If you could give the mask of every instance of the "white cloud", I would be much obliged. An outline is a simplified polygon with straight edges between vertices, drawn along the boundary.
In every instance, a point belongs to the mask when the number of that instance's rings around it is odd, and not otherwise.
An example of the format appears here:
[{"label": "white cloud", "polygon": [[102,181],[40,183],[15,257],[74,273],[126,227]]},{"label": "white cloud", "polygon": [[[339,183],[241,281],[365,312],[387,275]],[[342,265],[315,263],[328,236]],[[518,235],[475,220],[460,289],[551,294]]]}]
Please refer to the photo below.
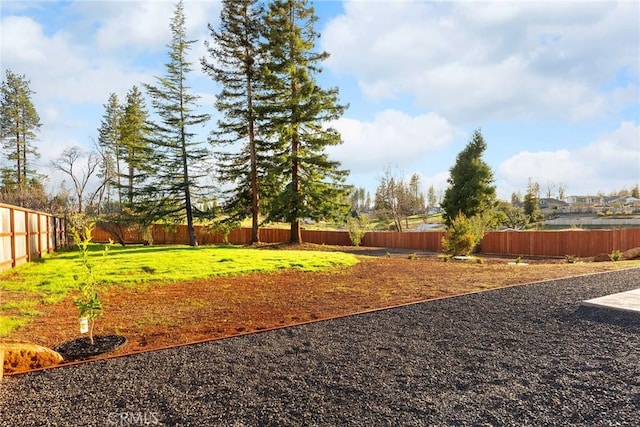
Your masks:
[{"label": "white cloud", "polygon": [[609,192],[631,187],[640,181],[640,127],[637,123],[623,122],[618,129],[579,149],[572,151],[565,149],[553,151],[537,152],[523,151],[506,160],[499,166],[497,175],[499,183],[510,183],[501,186],[502,196],[518,190],[524,192],[529,178],[539,183],[543,189],[549,182],[556,185],[563,184],[569,194],[594,194],[601,190]]},{"label": "white cloud", "polygon": [[9,64],[12,71],[25,75],[31,82],[31,89],[37,92],[34,101],[46,99],[49,104],[63,99],[67,102],[105,102],[110,92],[125,91],[132,85],[148,79],[150,74],[125,66],[117,59],[93,50],[76,41],[71,35],[62,30],[49,35],[45,34],[41,25],[29,18],[11,16],[2,20],[2,50],[3,64]]},{"label": "white cloud", "polygon": [[343,166],[355,173],[371,172],[380,173],[383,169],[392,164],[404,169],[412,166],[424,159],[428,154],[443,149],[451,142],[455,132],[454,128],[443,118],[433,113],[416,116],[412,116],[396,110],[386,110],[377,114],[371,123],[349,118],[341,118],[332,125],[341,133],[344,143],[339,146],[331,147],[328,151],[332,158],[341,161]]},{"label": "white cloud", "polygon": [[629,122],[623,122],[620,127],[610,134],[605,136],[575,153],[579,160],[585,164],[589,164],[595,175],[603,182],[609,180],[617,180],[640,181],[640,127],[637,123]]},{"label": "white cloud", "polygon": [[111,50],[122,48],[137,50],[149,50],[156,51],[160,49],[170,41],[169,37],[168,24],[174,8],[171,2],[135,1],[137,2],[125,3],[127,7],[123,7],[121,2],[110,2],[106,4],[94,3],[87,3],[86,12],[92,12],[87,8],[96,6],[100,12],[104,12],[103,6],[109,6],[108,14],[102,18],[100,26],[95,35],[97,45],[100,49]]},{"label": "white cloud", "polygon": [[419,103],[451,119],[457,118],[474,121],[479,118],[552,117],[574,120],[584,120],[606,116],[612,107],[620,108],[638,100],[619,96],[614,88],[603,90],[607,86],[621,84],[610,80],[621,70],[627,70],[634,80],[629,90],[637,92],[640,69],[637,44],[640,34],[637,18],[640,8],[637,2],[496,2],[376,2],[373,8],[369,2],[351,1],[345,3],[345,13],[328,23],[323,32],[323,48],[332,54],[326,65],[337,73],[355,75],[363,92],[373,100],[392,98],[400,94],[413,95]]},{"label": "white cloud", "polygon": [[[83,2],[79,6],[83,13],[93,18],[99,25],[95,35],[96,44],[99,48],[109,50],[123,49],[138,51],[164,51],[170,40],[170,30],[169,25],[174,13],[176,1],[171,0],[138,0],[129,2]],[[207,23],[214,24],[219,21],[221,2],[185,1],[184,6],[188,39],[199,39],[199,44],[207,31]]]}]

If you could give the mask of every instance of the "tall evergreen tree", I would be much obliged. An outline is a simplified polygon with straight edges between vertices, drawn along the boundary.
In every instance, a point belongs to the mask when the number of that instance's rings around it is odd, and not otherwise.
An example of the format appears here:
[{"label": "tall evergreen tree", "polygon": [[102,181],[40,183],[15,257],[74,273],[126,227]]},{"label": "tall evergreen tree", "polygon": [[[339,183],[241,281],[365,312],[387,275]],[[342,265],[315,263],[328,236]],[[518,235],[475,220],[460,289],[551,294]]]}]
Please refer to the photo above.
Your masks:
[{"label": "tall evergreen tree", "polygon": [[544,218],[540,209],[540,196],[539,198],[540,187],[538,183],[529,178],[527,187],[527,191],[524,197],[523,204],[523,211],[526,216],[529,223],[534,223],[539,221]]},{"label": "tall evergreen tree", "polygon": [[187,61],[187,54],[195,40],[187,40],[184,8],[182,0],[177,3],[170,25],[172,40],[169,46],[170,61],[166,65],[166,76],[157,79],[157,86],[146,84],[145,86],[152,100],[152,105],[160,120],[152,125],[153,132],[150,139],[156,154],[154,181],[147,189],[147,194],[156,198],[152,213],[158,217],[180,221],[186,217],[190,246],[197,245],[194,228],[194,210],[192,199],[199,187],[198,180],[204,176],[203,171],[197,172],[198,166],[206,159],[207,151],[201,142],[193,141],[194,133],[191,129],[195,126],[205,124],[210,115],[196,113],[198,96],[191,93],[187,83],[187,76],[192,69],[191,63]]},{"label": "tall evergreen tree", "polygon": [[[221,85],[222,89],[216,98],[216,108],[224,115],[217,123],[218,129],[212,132],[210,141],[217,149],[217,164],[218,178],[221,182],[232,184],[226,192],[224,211],[230,221],[236,221],[251,217],[252,221],[251,243],[259,242],[260,177],[264,172],[260,165],[268,155],[264,141],[260,139],[256,128],[255,93],[261,89],[261,69],[260,38],[262,33],[264,8],[257,0],[223,0],[222,5],[220,30],[216,31],[209,23],[209,29],[214,43],[205,42],[211,61],[201,58],[203,70]],[[222,151],[219,146],[241,143],[241,149],[236,152]]]},{"label": "tall evergreen tree", "polygon": [[402,180],[392,175],[390,169],[387,169],[382,177],[379,178],[379,185],[376,189],[374,204],[374,209],[379,214],[383,216],[389,215],[393,219],[395,231],[403,232],[402,219],[405,214],[405,205],[403,205],[407,199],[405,186]]},{"label": "tall evergreen tree", "polygon": [[100,176],[105,182],[104,191],[107,197],[107,203],[111,203],[111,188],[116,187],[118,196],[118,209],[121,209],[122,200],[121,185],[120,179],[121,175],[120,167],[121,165],[121,146],[120,126],[123,110],[115,93],[111,93],[107,102],[104,106],[104,112],[99,129],[98,144],[102,159],[100,167]]},{"label": "tall evergreen tree", "polygon": [[428,207],[431,208],[435,207],[437,203],[437,200],[434,186],[432,183],[429,187],[427,195],[427,199]]},{"label": "tall evergreen tree", "polygon": [[476,130],[467,146],[457,156],[455,165],[450,170],[449,185],[445,192],[441,205],[444,210],[444,217],[446,224],[450,225],[460,212],[469,218],[493,209],[496,203],[496,188],[492,184],[494,180],[492,171],[489,165],[482,160],[482,156],[487,147],[480,130]]},{"label": "tall evergreen tree", "polygon": [[125,196],[125,201],[129,206],[133,205],[135,196],[145,183],[152,172],[153,156],[153,150],[149,143],[148,136],[148,114],[143,97],[137,86],[133,86],[127,94],[127,99],[119,126],[120,142],[120,147],[122,162],[126,165],[126,169],[122,174],[124,181],[123,188]]},{"label": "tall evergreen tree", "polygon": [[269,4],[269,9],[266,19],[266,54],[268,58],[266,66],[266,93],[258,110],[260,117],[265,119],[269,135],[276,144],[270,164],[268,185],[272,185],[273,197],[267,202],[268,220],[282,220],[290,223],[290,243],[301,243],[300,219],[304,218],[317,219],[345,215],[348,209],[348,187],[343,183],[348,172],[340,169],[339,162],[329,160],[325,147],[343,143],[340,134],[334,129],[325,127],[327,123],[340,117],[346,107],[338,103],[338,88],[323,89],[316,84],[316,75],[321,72],[320,63],[330,55],[325,52],[315,52],[314,47],[319,34],[313,29],[317,18],[306,0],[275,0]]},{"label": "tall evergreen tree", "polygon": [[31,164],[32,159],[41,157],[33,144],[36,134],[41,126],[40,118],[30,97],[35,93],[29,87],[30,81],[24,76],[17,75],[7,68],[6,73],[6,80],[3,80],[0,90],[1,94],[0,101],[0,137],[7,161],[16,166],[6,168],[3,172],[3,176],[8,184],[15,187],[15,191],[22,192],[26,189],[31,178],[37,175]]},{"label": "tall evergreen tree", "polygon": [[425,197],[423,193],[420,188],[421,186],[420,177],[417,173],[413,173],[411,177],[408,185],[409,207],[410,214],[423,214],[425,206]]}]

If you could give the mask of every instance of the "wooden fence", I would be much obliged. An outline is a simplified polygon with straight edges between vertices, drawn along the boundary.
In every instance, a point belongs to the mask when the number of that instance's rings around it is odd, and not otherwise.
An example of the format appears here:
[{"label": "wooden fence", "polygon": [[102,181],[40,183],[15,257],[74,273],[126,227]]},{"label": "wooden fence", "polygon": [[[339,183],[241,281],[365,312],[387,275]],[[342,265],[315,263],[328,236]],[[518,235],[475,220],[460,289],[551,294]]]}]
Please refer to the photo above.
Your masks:
[{"label": "wooden fence", "polygon": [[[189,238],[186,225],[180,225],[174,228],[167,228],[160,225],[153,225],[151,232],[152,244],[188,244]],[[347,231],[326,231],[302,230],[302,241],[309,243],[332,245],[352,245]],[[260,228],[260,241],[266,243],[280,243],[289,241],[289,229]],[[219,244],[224,243],[224,237],[221,233],[210,231],[205,227],[195,226],[196,238],[199,244]],[[249,244],[251,237],[251,228],[239,228],[231,231],[227,237],[229,243],[237,245]],[[133,243],[143,243],[147,240],[141,231],[133,229],[127,229],[122,233],[123,241]],[[118,240],[111,232],[98,226],[93,232],[92,237],[94,242],[106,242],[110,239],[114,241]]]},{"label": "wooden fence", "polygon": [[[640,245],[640,228],[598,230],[536,231],[523,231],[487,232],[481,243],[481,252],[485,254],[520,256],[561,257],[568,255],[579,257],[589,257],[601,253],[611,253],[616,250],[623,251]],[[442,250],[441,240],[447,233],[428,230],[427,232],[367,232],[362,241],[363,246],[374,247],[410,249],[419,251],[438,252]],[[351,246],[351,242],[347,231],[324,231],[302,230],[302,238],[304,242],[318,244]],[[186,226],[180,226],[172,232],[160,226],[154,226],[152,233],[154,244],[188,244],[188,235]],[[280,229],[260,228],[260,240],[265,243],[279,243],[289,241],[289,229]],[[220,233],[209,232],[203,227],[196,227],[196,236],[200,244],[219,244],[225,241]],[[251,231],[248,227],[232,230],[228,237],[228,243],[241,245],[249,243]],[[128,229],[125,240],[131,242],[143,242],[142,233]],[[93,236],[94,240],[104,242],[112,238],[111,234],[101,229],[96,229]]]},{"label": "wooden fence", "polygon": [[0,204],[0,271],[8,269],[40,257],[45,253],[51,252],[67,244],[66,224],[64,219],[45,213],[26,209],[10,205]]},{"label": "wooden fence", "polygon": [[481,248],[482,253],[491,254],[521,255],[559,257],[569,255],[580,257],[589,257],[602,253],[611,253],[616,250],[623,251],[640,246],[640,228],[627,228],[625,229],[572,230],[556,231],[521,231],[491,232],[486,234],[482,241]]}]

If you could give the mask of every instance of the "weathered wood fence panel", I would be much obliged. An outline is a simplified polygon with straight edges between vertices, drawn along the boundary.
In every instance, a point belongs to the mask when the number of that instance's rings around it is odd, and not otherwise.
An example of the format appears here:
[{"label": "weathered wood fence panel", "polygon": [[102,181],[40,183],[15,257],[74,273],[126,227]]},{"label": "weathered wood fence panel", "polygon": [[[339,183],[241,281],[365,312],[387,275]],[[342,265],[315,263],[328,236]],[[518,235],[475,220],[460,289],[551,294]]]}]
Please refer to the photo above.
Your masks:
[{"label": "weathered wood fence panel", "polygon": [[40,257],[45,253],[51,252],[67,244],[66,224],[64,219],[45,213],[26,209],[10,205],[0,204],[0,271],[11,268]]},{"label": "weathered wood fence panel", "polygon": [[[520,231],[490,232],[486,234],[481,243],[481,253],[514,256],[520,255],[527,256],[559,257],[567,255],[579,257],[587,257],[602,253],[610,253],[616,250],[623,251],[640,245],[640,228],[595,230],[539,231]],[[412,232],[367,232],[362,241],[362,246],[419,250],[431,252],[438,252],[442,250],[442,239],[447,233],[440,231]],[[328,231],[302,230],[302,240],[308,243],[351,246],[348,231]],[[179,226],[172,231],[155,225],[152,231],[154,244],[188,244],[188,235],[186,226]],[[280,228],[260,228],[260,240],[265,243],[280,243],[289,241],[289,230]],[[199,244],[218,244],[225,243],[222,234],[210,231],[204,227],[196,226],[196,234]],[[241,245],[249,243],[251,232],[250,228],[240,228],[229,232],[228,243]],[[128,230],[125,241],[134,242],[143,242],[143,237],[140,232]],[[95,241],[108,241],[111,235],[104,230],[96,229],[93,236]]]},{"label": "weathered wood fence panel", "polygon": [[493,232],[487,233],[482,241],[481,248],[482,253],[491,254],[540,256],[558,257],[569,255],[580,257],[588,257],[603,253],[611,253],[616,250],[624,251],[640,245],[640,228],[627,228],[628,229],[594,230],[535,231],[519,231]]},{"label": "weathered wood fence panel", "polygon": [[369,232],[364,235],[362,246],[393,248],[414,249],[419,250],[437,252],[442,250],[441,240],[447,233],[437,231],[419,232],[408,232],[402,233],[389,231],[387,232]]}]

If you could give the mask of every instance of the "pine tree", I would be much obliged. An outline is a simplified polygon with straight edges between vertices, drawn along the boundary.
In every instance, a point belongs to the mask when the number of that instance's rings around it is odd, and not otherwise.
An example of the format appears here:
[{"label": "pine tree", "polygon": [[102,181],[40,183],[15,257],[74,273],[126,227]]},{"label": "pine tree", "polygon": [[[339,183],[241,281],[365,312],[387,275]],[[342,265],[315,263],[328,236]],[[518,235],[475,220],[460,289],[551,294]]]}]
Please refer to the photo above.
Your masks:
[{"label": "pine tree", "polygon": [[409,205],[409,211],[412,215],[424,213],[425,203],[425,198],[424,194],[420,189],[421,186],[420,177],[417,173],[413,173],[411,177],[408,185]]},{"label": "pine tree", "polygon": [[457,217],[459,213],[463,213],[468,219],[480,214],[492,210],[496,203],[496,189],[493,185],[493,174],[489,165],[482,160],[482,156],[487,147],[486,143],[480,131],[476,130],[467,146],[457,156],[455,165],[450,169],[449,186],[446,190],[441,206],[444,210],[444,218],[447,225],[451,225],[452,220]]},{"label": "pine tree", "polygon": [[539,206],[539,195],[540,187],[538,183],[533,181],[529,178],[527,187],[527,191],[524,197],[523,204],[523,210],[526,217],[529,223],[534,223],[540,221],[543,217],[542,213]]},{"label": "pine tree", "polygon": [[190,93],[186,80],[191,69],[191,63],[187,61],[187,54],[195,40],[187,40],[184,9],[182,0],[177,5],[170,25],[172,38],[169,48],[170,62],[166,64],[166,76],[157,79],[157,86],[146,84],[145,86],[152,100],[152,106],[159,117],[160,121],[152,124],[153,133],[150,140],[154,147],[156,157],[155,165],[154,181],[147,189],[147,195],[156,198],[150,211],[152,215],[167,220],[182,221],[186,216],[190,245],[197,245],[194,228],[194,210],[192,199],[199,187],[198,180],[205,175],[197,172],[197,166],[206,159],[207,151],[201,143],[193,141],[194,133],[190,130],[193,126],[202,125],[209,119],[209,115],[195,113],[199,97]]},{"label": "pine tree", "polygon": [[0,137],[5,153],[8,162],[15,164],[15,167],[6,168],[2,173],[5,186],[10,185],[10,189],[21,193],[27,189],[30,179],[36,176],[36,172],[31,167],[31,160],[41,157],[32,142],[41,125],[39,116],[32,102],[31,97],[34,93],[29,87],[30,81],[24,76],[17,75],[7,68],[6,77],[1,86],[0,113]]},{"label": "pine tree", "polygon": [[431,184],[428,190],[427,197],[428,207],[431,208],[435,207],[437,203],[437,200],[434,186]]},{"label": "pine tree", "polygon": [[123,112],[116,93],[111,93],[107,102],[104,106],[105,111],[103,115],[99,129],[98,144],[102,159],[100,167],[100,176],[105,182],[104,190],[107,197],[107,204],[111,203],[111,187],[114,186],[118,192],[118,210],[121,210],[122,201],[121,184],[120,180],[121,174],[120,168],[121,164],[121,147],[120,124]]},{"label": "pine tree", "polygon": [[119,125],[121,161],[126,165],[126,170],[121,174],[124,181],[123,188],[125,196],[125,203],[132,207],[136,194],[152,173],[153,151],[148,139],[148,114],[143,97],[137,86],[133,86],[127,94],[127,99]]},{"label": "pine tree", "polygon": [[[204,42],[212,62],[202,58],[203,70],[221,85],[222,89],[216,98],[216,107],[224,116],[218,122],[218,130],[211,133],[210,143],[218,148],[217,157],[218,179],[222,182],[232,184],[226,192],[226,201],[223,209],[229,221],[233,222],[242,220],[248,217],[252,218],[251,243],[259,242],[260,178],[265,173],[260,161],[268,156],[268,149],[259,137],[256,127],[255,93],[261,89],[262,80],[261,73],[260,37],[263,32],[263,20],[264,8],[257,0],[223,0],[220,29],[218,32],[209,24],[209,29],[214,43]],[[220,146],[227,145],[241,143],[241,149],[236,153],[220,151]]]},{"label": "pine tree", "polygon": [[277,0],[270,3],[266,21],[266,54],[268,58],[266,66],[266,93],[258,109],[259,116],[264,119],[268,133],[275,145],[267,183],[273,196],[267,202],[268,220],[282,220],[290,223],[290,243],[301,243],[300,219],[307,218],[315,220],[346,215],[349,206],[343,202],[348,199],[348,188],[344,183],[348,171],[339,169],[339,162],[331,161],[325,152],[325,147],[342,143],[340,134],[334,129],[324,127],[327,123],[340,117],[346,107],[338,104],[338,88],[323,89],[316,84],[316,75],[321,72],[320,63],[328,57],[328,53],[314,51],[316,41],[319,36],[313,28],[317,18],[306,0]]}]

